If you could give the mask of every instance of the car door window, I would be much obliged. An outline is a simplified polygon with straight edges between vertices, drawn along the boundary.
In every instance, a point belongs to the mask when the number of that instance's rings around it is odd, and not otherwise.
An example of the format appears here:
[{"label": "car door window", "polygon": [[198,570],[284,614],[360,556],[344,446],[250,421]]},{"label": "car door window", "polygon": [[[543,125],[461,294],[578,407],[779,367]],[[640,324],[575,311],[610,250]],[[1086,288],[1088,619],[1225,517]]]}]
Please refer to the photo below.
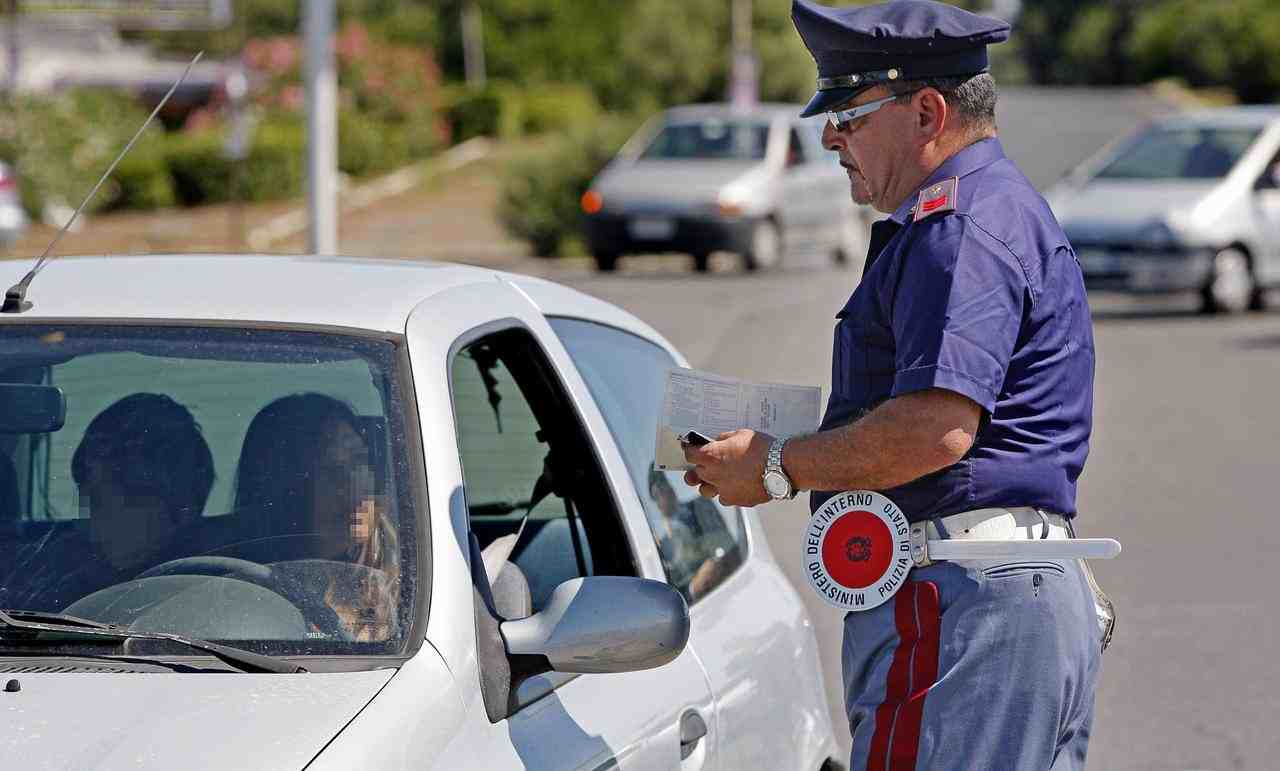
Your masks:
[{"label": "car door window", "polygon": [[573,319],[553,318],[551,323],[578,367],[617,441],[644,508],[670,583],[683,593],[691,604],[710,592],[742,564],[747,546],[740,511],[703,498],[682,481],[682,473],[657,470],[654,464],[656,434],[666,372],[677,363],[663,348],[638,336],[607,326]]},{"label": "car door window", "polygon": [[793,127],[789,132],[787,163],[788,167],[802,165],[807,162],[807,152],[805,147],[797,130]]},{"label": "car door window", "polygon": [[483,550],[501,536],[519,533],[510,560],[519,567],[529,585],[534,613],[541,609],[557,585],[573,577],[592,575],[636,575],[634,563],[615,503],[591,441],[548,360],[530,333],[523,330],[508,330],[488,336],[466,346],[452,359],[451,374],[455,419],[471,528]]}]

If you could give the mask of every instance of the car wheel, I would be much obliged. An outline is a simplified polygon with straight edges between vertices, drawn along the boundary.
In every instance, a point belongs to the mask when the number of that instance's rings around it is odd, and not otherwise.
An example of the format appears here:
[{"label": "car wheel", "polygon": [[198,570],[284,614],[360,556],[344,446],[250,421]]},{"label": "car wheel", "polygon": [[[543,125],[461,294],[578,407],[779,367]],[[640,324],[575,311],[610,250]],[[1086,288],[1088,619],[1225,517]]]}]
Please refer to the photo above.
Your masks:
[{"label": "car wheel", "polygon": [[781,232],[776,222],[771,219],[761,219],[752,226],[748,250],[744,256],[744,266],[747,271],[751,271],[774,268],[781,262],[783,254],[783,246]]},{"label": "car wheel", "polygon": [[1239,313],[1244,311],[1257,301],[1257,289],[1247,254],[1238,248],[1228,248],[1220,251],[1214,256],[1211,275],[1208,283],[1202,291],[1203,309],[1210,313]]},{"label": "car wheel", "polygon": [[612,272],[616,270],[617,262],[619,255],[611,253],[595,253],[594,258],[600,272]]},{"label": "car wheel", "polygon": [[693,264],[695,272],[704,273],[708,271],[710,255],[707,253],[696,253],[692,255],[693,257]]}]

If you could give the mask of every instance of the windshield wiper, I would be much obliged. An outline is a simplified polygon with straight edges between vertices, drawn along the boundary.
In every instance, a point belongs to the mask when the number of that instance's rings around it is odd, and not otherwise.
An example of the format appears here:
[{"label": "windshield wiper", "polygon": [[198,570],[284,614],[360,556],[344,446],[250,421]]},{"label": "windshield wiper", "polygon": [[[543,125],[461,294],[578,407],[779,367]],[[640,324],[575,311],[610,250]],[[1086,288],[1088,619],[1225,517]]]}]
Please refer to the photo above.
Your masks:
[{"label": "windshield wiper", "polygon": [[132,639],[166,640],[209,653],[218,659],[244,672],[255,673],[306,673],[306,668],[279,659],[229,646],[171,633],[138,631],[68,615],[25,610],[0,610],[0,627],[26,631],[43,631],[92,637],[109,637],[127,640]]}]

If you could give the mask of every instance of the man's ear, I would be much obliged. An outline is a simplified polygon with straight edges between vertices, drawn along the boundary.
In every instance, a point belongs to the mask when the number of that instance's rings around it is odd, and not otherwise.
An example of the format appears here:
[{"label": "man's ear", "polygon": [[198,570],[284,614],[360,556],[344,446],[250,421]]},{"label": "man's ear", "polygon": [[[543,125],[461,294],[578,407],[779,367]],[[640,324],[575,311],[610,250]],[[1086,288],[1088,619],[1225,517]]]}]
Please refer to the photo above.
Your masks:
[{"label": "man's ear", "polygon": [[917,119],[917,127],[922,143],[927,143],[935,141],[943,134],[949,114],[949,107],[940,92],[932,88],[924,88],[918,96],[919,104],[916,115]]}]

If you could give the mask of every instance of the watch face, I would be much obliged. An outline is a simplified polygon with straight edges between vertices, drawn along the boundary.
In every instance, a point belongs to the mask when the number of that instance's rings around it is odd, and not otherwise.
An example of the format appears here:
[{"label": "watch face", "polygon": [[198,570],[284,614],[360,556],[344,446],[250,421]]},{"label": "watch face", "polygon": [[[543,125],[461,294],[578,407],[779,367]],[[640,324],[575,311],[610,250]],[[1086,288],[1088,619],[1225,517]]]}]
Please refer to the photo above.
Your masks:
[{"label": "watch face", "polygon": [[781,474],[772,471],[765,474],[764,479],[764,485],[767,492],[773,497],[778,498],[787,496],[790,492],[790,485],[786,479]]}]

